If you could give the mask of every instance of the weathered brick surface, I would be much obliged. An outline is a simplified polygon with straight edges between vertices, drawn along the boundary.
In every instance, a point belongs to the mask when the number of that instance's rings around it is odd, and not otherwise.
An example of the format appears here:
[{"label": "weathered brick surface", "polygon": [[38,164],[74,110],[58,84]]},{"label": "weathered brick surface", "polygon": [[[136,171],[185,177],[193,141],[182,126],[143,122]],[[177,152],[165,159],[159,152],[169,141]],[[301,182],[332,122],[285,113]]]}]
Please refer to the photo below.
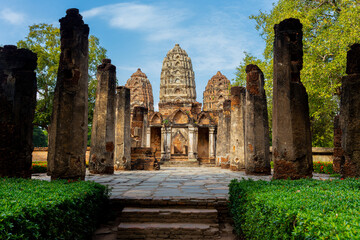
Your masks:
[{"label": "weathered brick surface", "polygon": [[57,80],[54,96],[53,110],[49,135],[48,173],[52,179],[85,179],[85,155],[87,143],[88,121],[88,41],[89,27],[83,21],[78,9],[67,9],[66,16],[60,19],[61,51]]},{"label": "weathered brick surface", "polygon": [[341,164],[341,160],[343,156],[343,150],[341,146],[341,141],[342,133],[340,124],[339,119],[339,115],[336,115],[334,119],[334,141],[333,160],[333,170],[338,173],[340,173]]},{"label": "weathered brick surface", "polygon": [[96,100],[94,112],[92,129],[90,158],[89,165],[89,169],[91,173],[104,174],[112,174],[114,171],[114,161],[115,139],[115,98],[116,76],[116,67],[112,65],[110,59],[103,59],[102,64],[98,66],[97,75],[98,84],[96,94]]},{"label": "weathered brick surface", "polygon": [[264,75],[258,66],[251,64],[246,67],[247,79],[245,107],[246,105],[245,114],[245,155],[245,170],[246,174],[255,175],[259,174],[264,175],[270,175],[271,171],[269,155],[269,136],[268,117],[267,104],[264,86]]},{"label": "weathered brick surface", "polygon": [[360,125],[360,98],[359,94],[360,88],[360,44],[354,44],[348,52],[347,57],[347,73],[348,75],[342,78],[342,86],[340,108],[340,122],[342,137],[341,142],[341,146],[343,150],[343,158],[341,162],[341,175],[344,177],[360,177],[360,131],[359,133]]},{"label": "weathered brick surface", "polygon": [[15,46],[10,45],[6,45],[0,48],[0,177],[16,177],[31,178],[31,168],[33,145],[32,139],[33,133],[33,122],[36,103],[36,94],[37,88],[36,75],[34,71],[37,65],[37,59],[36,54],[26,49],[19,49]]}]

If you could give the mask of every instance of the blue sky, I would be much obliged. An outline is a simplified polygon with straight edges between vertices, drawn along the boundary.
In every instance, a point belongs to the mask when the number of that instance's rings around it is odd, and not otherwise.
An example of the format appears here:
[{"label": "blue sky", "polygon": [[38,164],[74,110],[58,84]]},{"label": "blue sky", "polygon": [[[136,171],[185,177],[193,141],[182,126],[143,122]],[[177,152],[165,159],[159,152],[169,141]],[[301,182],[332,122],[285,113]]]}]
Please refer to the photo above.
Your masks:
[{"label": "blue sky", "polygon": [[159,99],[160,77],[162,62],[168,51],[177,43],[187,52],[192,61],[197,90],[197,101],[202,102],[203,92],[208,81],[217,71],[221,71],[230,80],[235,77],[235,69],[242,60],[244,51],[261,58],[265,44],[255,29],[255,22],[247,17],[252,14],[257,14],[259,10],[269,11],[276,0],[182,0],[152,1],[148,0],[130,1],[61,0],[63,1],[47,0],[0,0],[0,45],[13,44],[20,40],[25,38],[28,33],[28,26],[37,23],[47,23],[59,27],[58,19],[64,16],[67,8],[78,8],[83,16],[85,23],[89,25],[91,35],[97,36],[100,40],[100,45],[108,50],[107,54],[117,68],[117,77],[120,85],[124,85],[133,72],[140,68],[146,73],[153,87],[154,101],[156,110]]}]

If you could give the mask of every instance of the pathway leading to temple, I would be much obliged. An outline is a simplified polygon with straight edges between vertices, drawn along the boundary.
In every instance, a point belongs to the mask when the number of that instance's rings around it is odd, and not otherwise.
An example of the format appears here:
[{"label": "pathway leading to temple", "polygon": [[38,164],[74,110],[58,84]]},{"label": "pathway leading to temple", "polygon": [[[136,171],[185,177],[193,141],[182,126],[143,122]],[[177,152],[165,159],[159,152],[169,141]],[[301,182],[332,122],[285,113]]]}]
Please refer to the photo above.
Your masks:
[{"label": "pathway leading to temple", "polygon": [[[93,240],[138,239],[237,239],[232,232],[231,221],[227,207],[228,193],[228,185],[232,179],[270,180],[272,176],[248,176],[243,172],[239,172],[213,167],[161,167],[160,171],[117,171],[112,175],[86,174],[86,180],[91,180],[111,187],[111,200],[113,219],[96,230],[93,236]],[[46,174],[34,174],[32,179],[51,180]],[[320,174],[314,174],[314,179],[328,179],[330,175]]]}]

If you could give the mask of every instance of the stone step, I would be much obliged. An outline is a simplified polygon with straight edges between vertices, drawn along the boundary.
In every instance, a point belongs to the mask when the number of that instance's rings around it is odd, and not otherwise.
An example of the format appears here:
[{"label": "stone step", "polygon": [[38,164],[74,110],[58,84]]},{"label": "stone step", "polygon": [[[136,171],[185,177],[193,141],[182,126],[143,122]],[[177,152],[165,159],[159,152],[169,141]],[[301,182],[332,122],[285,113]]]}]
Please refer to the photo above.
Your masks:
[{"label": "stone step", "polygon": [[191,160],[183,161],[177,161],[169,160],[171,161],[166,161],[162,163],[162,166],[167,167],[198,167],[200,166],[198,161],[189,161]]},{"label": "stone step", "polygon": [[142,222],[179,223],[183,222],[190,223],[218,223],[218,211],[215,209],[193,209],[185,208],[187,209],[177,208],[142,208],[126,207],[122,210],[121,217],[121,222]]},{"label": "stone step", "polygon": [[219,228],[219,224],[189,223],[159,223],[155,222],[147,223],[134,223],[122,223],[118,226],[118,230],[117,239],[219,239],[220,235]]}]

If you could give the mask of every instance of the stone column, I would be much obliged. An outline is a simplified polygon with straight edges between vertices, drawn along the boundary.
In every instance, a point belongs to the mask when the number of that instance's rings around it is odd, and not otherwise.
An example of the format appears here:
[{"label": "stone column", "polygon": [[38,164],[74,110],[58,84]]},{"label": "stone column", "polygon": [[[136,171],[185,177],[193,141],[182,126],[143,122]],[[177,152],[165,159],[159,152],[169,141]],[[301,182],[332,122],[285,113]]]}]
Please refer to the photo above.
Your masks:
[{"label": "stone column", "polygon": [[336,115],[334,119],[334,143],[333,162],[333,169],[336,173],[340,173],[341,166],[341,162],[343,155],[343,151],[341,145],[341,141],[342,135],[341,128],[339,120],[339,115]]},{"label": "stone column", "polygon": [[164,161],[162,160],[166,159],[166,142],[167,144],[166,135],[167,137],[166,133],[166,129],[167,128],[163,127],[161,129],[161,160]]},{"label": "stone column", "polygon": [[343,159],[341,162],[341,173],[342,177],[360,177],[360,110],[360,97],[359,93],[360,89],[360,44],[353,44],[347,54],[347,66],[346,70],[347,76],[342,77],[342,86],[340,108],[340,123],[342,134],[341,144],[343,151]]},{"label": "stone column", "polygon": [[194,138],[193,151],[194,157],[197,161],[198,155],[198,127],[194,127]]},{"label": "stone column", "polygon": [[223,104],[223,110],[219,112],[219,118],[217,130],[216,156],[216,166],[221,166],[222,162],[229,167],[230,165],[229,159],[230,145],[231,120],[231,101],[229,100],[225,100]]},{"label": "stone column", "polygon": [[231,122],[230,145],[230,170],[237,171],[245,169],[245,155],[244,142],[245,138],[244,133],[244,121],[245,113],[244,115],[245,95],[245,88],[237,86],[231,88]]},{"label": "stone column", "polygon": [[211,158],[215,158],[215,136],[214,131],[215,133],[215,127],[209,127],[209,157]]},{"label": "stone column", "polygon": [[302,68],[302,58],[303,54],[302,45],[302,25],[298,19],[289,18],[283,21],[279,24],[275,25],[274,55],[273,98],[273,145],[274,179],[295,179],[312,177],[313,165],[308,101],[308,97],[305,89],[300,80],[300,71]]},{"label": "stone column", "polygon": [[166,130],[166,136],[167,134],[166,139],[166,157],[169,161],[171,158],[171,145],[172,135],[172,131],[171,127],[167,127]]},{"label": "stone column", "polygon": [[88,41],[89,27],[83,21],[78,9],[68,9],[65,17],[60,19],[61,51],[59,64],[57,81],[54,95],[53,110],[49,135],[48,162],[48,172],[52,180],[61,178],[64,179],[85,179],[85,156],[87,143],[88,121]]},{"label": "stone column", "polygon": [[130,118],[131,114],[130,107],[130,89],[126,88],[122,86],[117,87],[115,110],[115,155],[114,159],[115,163],[115,170],[131,170],[131,145],[130,122]]},{"label": "stone column", "polygon": [[147,127],[146,130],[146,147],[149,148],[151,147],[151,127]]},{"label": "stone column", "polygon": [[188,125],[188,137],[189,141],[188,156],[189,160],[196,160],[194,153],[194,145],[195,141],[194,136],[195,138],[195,132],[194,127],[190,125],[189,127]]},{"label": "stone column", "polygon": [[[141,143],[141,147],[146,147],[148,144],[147,132],[148,126],[148,110],[149,109],[145,108],[145,111],[143,119],[142,132]],[[150,143],[150,138],[149,140],[149,145]]]},{"label": "stone column", "polygon": [[91,146],[89,160],[89,171],[94,174],[113,174],[114,172],[115,124],[115,99],[116,77],[116,67],[112,65],[110,59],[103,59],[102,64],[97,67],[97,79],[98,81],[96,93],[96,99],[93,120],[91,139]]},{"label": "stone column", "polygon": [[37,58],[36,54],[26,49],[19,49],[15,46],[10,45],[6,45],[0,48],[0,177],[16,177],[31,178],[31,171],[33,144],[32,138],[33,136],[33,126],[32,122],[34,118],[36,99],[37,84],[35,71],[37,64]]},{"label": "stone column", "polygon": [[261,70],[255,65],[249,64],[251,65],[246,66],[247,80],[246,91],[245,131],[245,170],[246,174],[250,174],[271,175],[271,169],[269,155],[269,135],[268,116],[266,96],[264,86],[264,76]]}]

